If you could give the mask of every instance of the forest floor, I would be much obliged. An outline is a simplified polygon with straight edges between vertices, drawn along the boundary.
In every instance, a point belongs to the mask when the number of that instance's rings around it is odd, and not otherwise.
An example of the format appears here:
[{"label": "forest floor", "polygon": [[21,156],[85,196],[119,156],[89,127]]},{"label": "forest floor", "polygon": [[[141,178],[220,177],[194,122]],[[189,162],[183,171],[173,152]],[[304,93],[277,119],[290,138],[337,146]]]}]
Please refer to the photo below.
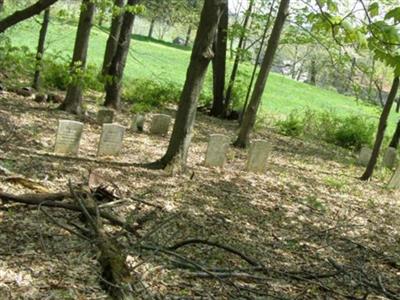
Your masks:
[{"label": "forest floor", "polygon": [[[139,231],[141,243],[167,248],[179,242],[192,239],[218,243],[219,246],[194,243],[176,249],[172,256],[165,252],[134,247],[112,225],[106,228],[128,255],[128,261],[142,288],[137,290],[137,299],[400,299],[400,209],[399,192],[386,189],[386,184],[390,177],[390,171],[378,170],[370,182],[357,180],[363,169],[354,164],[354,154],[340,148],[280,136],[265,128],[252,137],[268,139],[273,145],[266,174],[247,173],[244,169],[247,151],[230,148],[227,163],[224,169],[205,168],[203,162],[209,134],[224,133],[234,138],[237,130],[234,122],[218,120],[199,113],[189,157],[190,173],[177,175],[171,170],[150,170],[111,162],[133,163],[154,161],[163,154],[168,144],[168,137],[158,137],[147,134],[148,120],[143,134],[127,130],[122,152],[118,157],[94,160],[101,129],[95,122],[97,107],[95,97],[87,101],[88,114],[82,119],[85,125],[78,159],[52,156],[58,120],[76,118],[55,109],[55,105],[41,104],[11,93],[2,93],[0,100],[0,191],[15,194],[67,191],[69,179],[75,184],[87,185],[90,172],[104,184],[115,187],[115,192],[126,201],[112,208],[113,212],[134,221],[144,216],[148,217]],[[108,299],[100,284],[96,244],[73,235],[56,224],[73,220],[83,226],[76,213],[60,209],[31,206],[9,202],[0,202],[0,299]],[[128,127],[131,116],[125,111],[117,115],[117,122]],[[137,202],[131,198],[139,198],[147,203]],[[28,180],[16,180],[15,174]],[[232,248],[243,256],[232,253]],[[231,247],[224,250],[221,245]]]}]

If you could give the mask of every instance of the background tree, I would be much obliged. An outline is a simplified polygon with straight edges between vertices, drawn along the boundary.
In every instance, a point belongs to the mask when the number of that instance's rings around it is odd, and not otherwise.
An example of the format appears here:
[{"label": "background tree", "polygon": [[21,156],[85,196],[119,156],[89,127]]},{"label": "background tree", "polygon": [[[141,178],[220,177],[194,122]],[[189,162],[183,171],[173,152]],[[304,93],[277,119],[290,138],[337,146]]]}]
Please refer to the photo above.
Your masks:
[{"label": "background tree", "polygon": [[82,0],[81,9],[77,31],[75,43],[72,60],[70,67],[71,82],[68,86],[66,96],[64,102],[60,105],[60,109],[75,114],[80,114],[82,109],[82,102],[83,82],[82,78],[86,68],[87,58],[87,52],[88,50],[90,33],[93,22],[95,11],[95,5],[93,1],[89,0]]},{"label": "background tree", "polygon": [[47,8],[44,12],[43,19],[39,36],[39,39],[37,48],[36,61],[36,65],[34,77],[32,87],[37,90],[39,90],[40,84],[40,80],[42,64],[42,60],[44,53],[45,47],[45,43],[48,27],[50,19],[50,8]]},{"label": "background tree", "polygon": [[123,18],[123,14],[122,7],[124,6],[125,0],[115,0],[113,9],[111,26],[109,36],[107,40],[105,52],[103,61],[102,70],[103,75],[107,74],[107,71],[111,63],[116,51],[120,34]]},{"label": "background tree", "polygon": [[105,87],[106,95],[105,99],[104,106],[109,107],[116,109],[119,109],[120,105],[120,98],[122,83],[123,75],[129,50],[135,15],[137,13],[138,7],[135,6],[138,4],[139,0],[128,0],[124,14],[119,36],[118,44],[116,50],[110,66],[107,73],[106,78],[106,82]]},{"label": "background tree", "polygon": [[253,129],[256,119],[257,113],[265,87],[272,65],[273,61],[279,42],[281,34],[286,18],[287,18],[290,0],[281,0],[280,3],[278,12],[272,31],[264,57],[254,88],[249,104],[244,114],[238,137],[234,144],[235,146],[244,148],[248,143],[250,131]]},{"label": "background tree", "polygon": [[213,45],[218,24],[224,8],[227,4],[227,0],[205,0],[201,15],[200,21],[193,48],[184,86],[180,98],[178,109],[172,134],[166,153],[160,160],[150,165],[151,167],[164,168],[177,159],[180,164],[184,167],[186,163],[188,151],[192,136],[192,132],[195,120],[198,99],[201,91],[208,66],[214,55],[213,50]]}]

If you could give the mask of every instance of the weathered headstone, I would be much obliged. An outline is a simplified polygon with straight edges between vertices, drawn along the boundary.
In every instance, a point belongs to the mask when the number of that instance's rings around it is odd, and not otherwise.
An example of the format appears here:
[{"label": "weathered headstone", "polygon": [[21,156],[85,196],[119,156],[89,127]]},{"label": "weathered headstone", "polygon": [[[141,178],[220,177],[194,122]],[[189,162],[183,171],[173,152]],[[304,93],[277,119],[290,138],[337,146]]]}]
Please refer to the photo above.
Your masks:
[{"label": "weathered headstone", "polygon": [[388,188],[392,189],[396,189],[400,188],[400,165],[396,170],[392,177],[391,177],[390,181],[388,185]]},{"label": "weathered headstone", "polygon": [[144,128],[145,116],[140,114],[136,114],[132,119],[131,128],[133,131],[138,132],[143,132]]},{"label": "weathered headstone", "polygon": [[168,132],[171,121],[171,117],[169,115],[161,114],[155,114],[153,117],[151,125],[150,133],[158,135],[166,135]]},{"label": "weathered headstone", "polygon": [[58,154],[77,155],[79,148],[80,140],[82,135],[83,129],[83,123],[75,121],[67,120],[59,120],[58,128],[54,152]]},{"label": "weathered headstone", "polygon": [[125,127],[118,124],[103,124],[102,131],[98,148],[97,156],[114,156],[118,155],[122,147],[122,144],[125,131]]},{"label": "weathered headstone", "polygon": [[206,166],[215,167],[221,167],[225,164],[226,158],[226,153],[228,149],[230,140],[228,136],[220,134],[212,134],[214,135],[210,135],[210,137],[208,145],[206,154],[205,163]]},{"label": "weathered headstone", "polygon": [[110,109],[101,109],[98,111],[97,118],[97,123],[101,125],[107,123],[113,123],[114,117],[114,111]]},{"label": "weathered headstone", "polygon": [[397,160],[397,149],[392,147],[388,147],[390,148],[387,148],[384,154],[383,161],[383,166],[391,169],[394,168]]},{"label": "weathered headstone", "polygon": [[358,164],[363,166],[367,166],[371,157],[372,153],[372,150],[369,148],[365,146],[361,149],[358,160],[357,161]]},{"label": "weathered headstone", "polygon": [[271,144],[267,141],[263,140],[256,140],[251,143],[251,144],[249,152],[249,156],[247,162],[247,170],[252,172],[261,173],[265,172],[268,156],[272,148]]}]

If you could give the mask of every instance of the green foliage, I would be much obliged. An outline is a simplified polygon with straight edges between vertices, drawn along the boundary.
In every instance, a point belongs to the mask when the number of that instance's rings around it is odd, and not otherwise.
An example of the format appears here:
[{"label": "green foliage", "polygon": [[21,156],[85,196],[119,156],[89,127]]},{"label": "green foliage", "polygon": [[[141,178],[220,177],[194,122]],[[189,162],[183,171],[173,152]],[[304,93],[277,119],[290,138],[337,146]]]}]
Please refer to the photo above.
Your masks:
[{"label": "green foliage", "polygon": [[279,132],[285,135],[297,137],[301,135],[321,140],[345,148],[359,150],[362,146],[371,144],[373,139],[374,134],[375,124],[369,121],[365,118],[353,115],[342,117],[331,111],[320,112],[309,110],[304,111],[306,112],[293,111],[283,120],[278,120],[275,124]]}]

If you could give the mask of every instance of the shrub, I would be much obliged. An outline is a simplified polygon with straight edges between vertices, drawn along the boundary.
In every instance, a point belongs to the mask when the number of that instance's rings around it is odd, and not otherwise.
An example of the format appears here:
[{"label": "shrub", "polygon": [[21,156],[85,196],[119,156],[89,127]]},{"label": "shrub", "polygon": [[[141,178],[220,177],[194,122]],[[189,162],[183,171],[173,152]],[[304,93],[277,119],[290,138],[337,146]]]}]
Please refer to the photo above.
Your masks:
[{"label": "shrub", "polygon": [[288,136],[297,137],[301,135],[304,131],[305,124],[303,116],[302,116],[296,111],[292,111],[287,117],[286,119],[277,121],[276,125],[279,131],[284,135]]}]

